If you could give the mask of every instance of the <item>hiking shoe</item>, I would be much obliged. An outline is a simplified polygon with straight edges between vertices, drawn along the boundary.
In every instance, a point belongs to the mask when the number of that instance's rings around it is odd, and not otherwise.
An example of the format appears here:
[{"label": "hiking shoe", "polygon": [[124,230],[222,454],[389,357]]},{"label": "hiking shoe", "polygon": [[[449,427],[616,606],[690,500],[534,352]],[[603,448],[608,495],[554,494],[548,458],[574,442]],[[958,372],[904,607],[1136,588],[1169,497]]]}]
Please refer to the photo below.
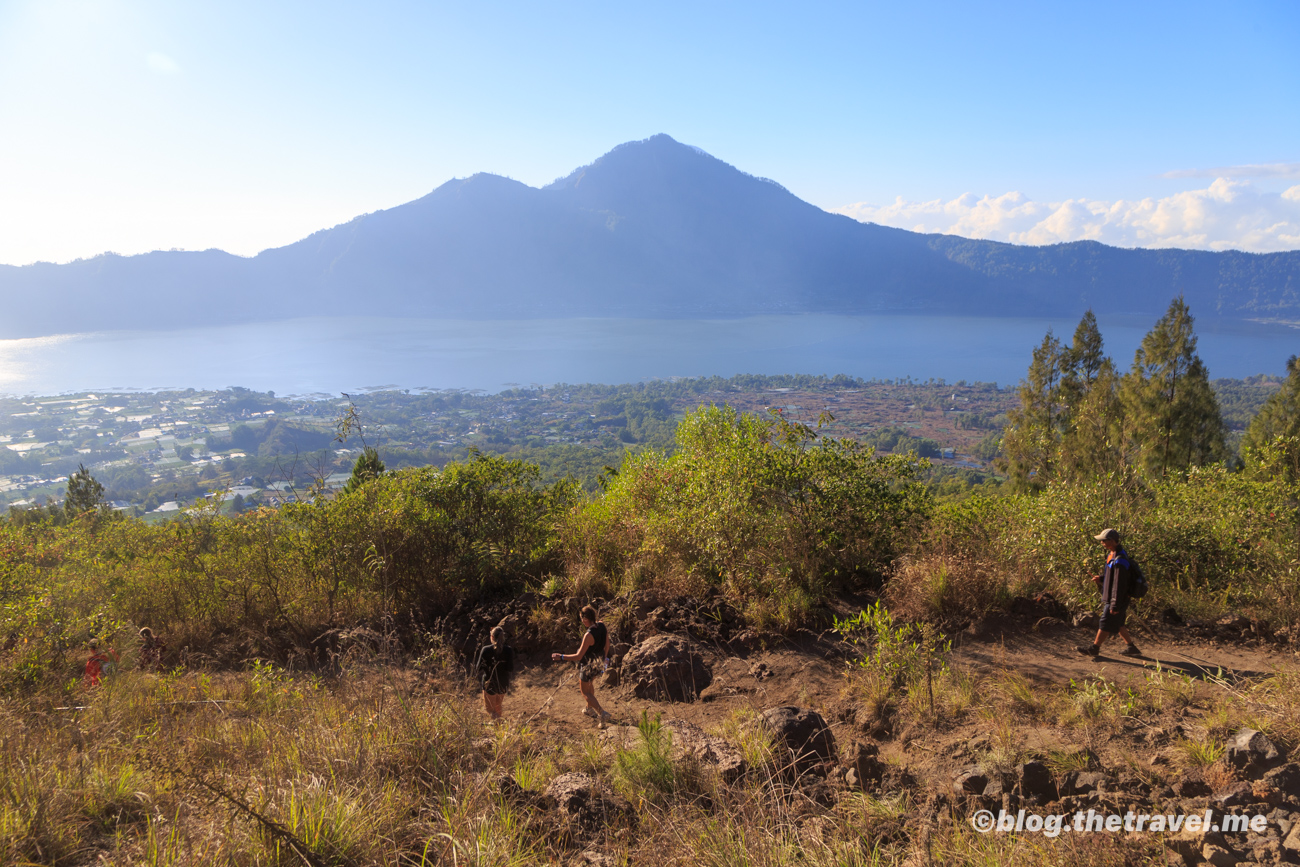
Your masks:
[{"label": "hiking shoe", "polygon": [[1091,644],[1089,645],[1076,647],[1077,652],[1085,656],[1096,657],[1099,655],[1099,647],[1095,644]]},{"label": "hiking shoe", "polygon": [[601,722],[607,723],[613,720],[613,715],[608,711],[602,711],[601,718]]},{"label": "hiking shoe", "polygon": [[1136,644],[1131,643],[1127,645],[1124,651],[1122,651],[1122,655],[1130,657],[1141,657],[1142,653]]},{"label": "hiking shoe", "polygon": [[584,708],[582,712],[586,716],[592,718],[597,718],[597,713],[589,706]]}]

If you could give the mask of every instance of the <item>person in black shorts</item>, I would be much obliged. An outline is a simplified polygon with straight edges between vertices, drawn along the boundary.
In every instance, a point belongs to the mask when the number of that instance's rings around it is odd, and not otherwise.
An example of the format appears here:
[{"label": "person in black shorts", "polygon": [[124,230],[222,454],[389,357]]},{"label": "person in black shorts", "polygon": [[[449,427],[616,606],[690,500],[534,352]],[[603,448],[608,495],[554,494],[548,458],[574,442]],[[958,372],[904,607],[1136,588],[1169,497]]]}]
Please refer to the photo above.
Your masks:
[{"label": "person in black shorts", "polygon": [[594,679],[608,667],[610,650],[609,632],[605,624],[598,621],[595,608],[589,605],[581,609],[581,621],[586,630],[578,650],[572,654],[552,653],[552,661],[576,661],[579,665],[579,685],[587,705],[583,713],[603,724],[611,719],[612,715],[601,707],[594,694]]},{"label": "person in black shorts", "polygon": [[476,669],[482,681],[485,708],[491,719],[496,720],[503,719],[503,697],[508,690],[514,666],[515,650],[505,643],[505,630],[499,626],[492,629],[490,635],[491,643],[483,647],[479,652],[476,663]]},{"label": "person in black shorts", "polygon": [[1101,647],[1116,632],[1125,640],[1127,646],[1123,655],[1137,657],[1142,655],[1125,625],[1132,580],[1132,566],[1128,553],[1121,547],[1119,532],[1108,527],[1095,537],[1107,550],[1107,560],[1102,573],[1094,576],[1092,580],[1100,586],[1102,598],[1102,611],[1097,634],[1092,644],[1076,647],[1077,651],[1086,656],[1097,657]]}]

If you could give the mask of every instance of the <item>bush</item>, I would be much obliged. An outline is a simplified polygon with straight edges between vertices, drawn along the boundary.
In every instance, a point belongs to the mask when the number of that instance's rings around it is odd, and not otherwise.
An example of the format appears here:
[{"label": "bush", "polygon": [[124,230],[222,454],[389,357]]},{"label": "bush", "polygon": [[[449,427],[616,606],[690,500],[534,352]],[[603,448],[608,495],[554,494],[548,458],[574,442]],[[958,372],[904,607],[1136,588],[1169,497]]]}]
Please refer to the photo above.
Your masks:
[{"label": "bush", "polygon": [[539,486],[535,466],[478,455],[468,463],[388,473],[340,497],[222,517],[215,502],[158,525],[130,519],[101,520],[93,513],[55,527],[47,522],[0,521],[0,638],[15,636],[0,661],[0,681],[35,683],[52,676],[63,682],[79,676],[86,640],[132,641],[126,624],[147,625],[166,637],[171,650],[235,660],[255,656],[285,661],[293,653],[316,654],[315,640],[328,629],[358,624],[392,624],[398,615],[420,622],[438,618],[459,600],[517,591],[562,565],[553,547],[554,524],[572,508],[577,491],[569,482]]},{"label": "bush", "polygon": [[1096,605],[1096,588],[1088,578],[1101,570],[1102,552],[1093,536],[1106,526],[1120,529],[1125,549],[1139,562],[1152,588],[1141,604],[1150,611],[1168,604],[1203,613],[1249,608],[1273,618],[1295,619],[1300,609],[1300,522],[1294,488],[1280,478],[1230,472],[1222,466],[1210,466],[1142,485],[1122,470],[1082,482],[1053,482],[1039,494],[1004,497],[977,496],[939,508],[925,550],[939,554],[952,554],[1002,564],[1011,583],[1020,593],[1047,590],[1081,608]]},{"label": "bush", "polygon": [[540,582],[545,574],[563,565],[551,546],[555,524],[574,504],[579,491],[570,481],[541,487],[536,465],[475,454],[468,463],[449,464],[441,470],[428,467],[389,473],[339,497],[328,509],[327,520],[313,522],[313,540],[323,557],[341,556],[351,576],[363,572],[371,586],[382,589],[399,609],[434,610],[447,607],[457,599],[522,590],[527,582]]},{"label": "bush", "polygon": [[915,478],[921,464],[909,457],[881,456],[852,441],[822,438],[808,427],[741,414],[730,408],[709,406],[688,414],[679,427],[677,452],[670,457],[652,451],[629,457],[602,497],[575,508],[562,528],[562,543],[569,569],[609,575],[627,589],[646,583],[688,591],[716,587],[756,607],[780,626],[797,626],[830,592],[879,574],[905,549],[929,512],[930,500]]}]

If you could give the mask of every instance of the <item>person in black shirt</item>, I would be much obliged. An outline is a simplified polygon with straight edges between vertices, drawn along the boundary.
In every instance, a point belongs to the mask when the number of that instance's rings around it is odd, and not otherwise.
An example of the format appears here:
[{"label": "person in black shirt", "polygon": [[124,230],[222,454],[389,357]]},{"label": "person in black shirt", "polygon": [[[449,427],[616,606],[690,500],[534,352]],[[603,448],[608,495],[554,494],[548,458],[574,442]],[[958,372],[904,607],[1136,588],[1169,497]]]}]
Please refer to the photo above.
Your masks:
[{"label": "person in black shirt", "polygon": [[505,643],[505,633],[503,628],[498,626],[492,629],[490,635],[491,643],[481,648],[476,663],[476,669],[482,681],[485,707],[491,719],[501,719],[503,714],[503,698],[509,687],[510,677],[513,671],[515,651]]},{"label": "person in black shirt", "polygon": [[1103,571],[1091,579],[1100,587],[1102,598],[1102,609],[1098,631],[1092,644],[1076,647],[1077,651],[1085,656],[1096,657],[1100,654],[1100,648],[1110,637],[1118,633],[1127,642],[1123,655],[1140,658],[1141,654],[1126,626],[1126,618],[1130,597],[1133,570],[1131,558],[1122,547],[1118,530],[1107,528],[1094,537],[1107,550],[1107,559]]},{"label": "person in black shirt", "polygon": [[610,643],[608,629],[604,623],[598,621],[595,608],[588,604],[581,611],[581,621],[586,630],[578,650],[573,654],[552,653],[552,661],[575,661],[579,663],[579,685],[587,705],[583,712],[587,716],[595,718],[602,726],[611,719],[612,715],[601,707],[594,694],[594,681],[609,665]]}]

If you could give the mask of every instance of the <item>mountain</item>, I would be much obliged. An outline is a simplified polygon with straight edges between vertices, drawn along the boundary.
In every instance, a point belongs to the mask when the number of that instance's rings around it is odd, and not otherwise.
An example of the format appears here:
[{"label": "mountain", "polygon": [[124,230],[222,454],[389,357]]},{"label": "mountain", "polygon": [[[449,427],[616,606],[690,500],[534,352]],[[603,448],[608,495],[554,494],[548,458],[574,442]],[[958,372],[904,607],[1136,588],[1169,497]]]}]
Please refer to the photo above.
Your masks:
[{"label": "mountain", "polygon": [[109,254],[64,265],[0,266],[1,337],[16,337],[95,330],[172,328],[316,315],[376,315],[457,318],[522,318],[592,316],[702,318],[800,312],[848,313],[893,312],[1003,316],[1078,315],[1091,306],[1100,312],[1159,315],[1180,292],[1200,317],[1300,319],[1300,251],[1268,254],[1112,248],[1091,241],[1032,247],[917,233],[854,221],[805,203],[775,182],[746,174],[697,149],[661,135],[627,144],[541,189],[487,173],[447,182],[419,200],[365,216],[247,259],[219,252],[157,252],[128,258]]}]

